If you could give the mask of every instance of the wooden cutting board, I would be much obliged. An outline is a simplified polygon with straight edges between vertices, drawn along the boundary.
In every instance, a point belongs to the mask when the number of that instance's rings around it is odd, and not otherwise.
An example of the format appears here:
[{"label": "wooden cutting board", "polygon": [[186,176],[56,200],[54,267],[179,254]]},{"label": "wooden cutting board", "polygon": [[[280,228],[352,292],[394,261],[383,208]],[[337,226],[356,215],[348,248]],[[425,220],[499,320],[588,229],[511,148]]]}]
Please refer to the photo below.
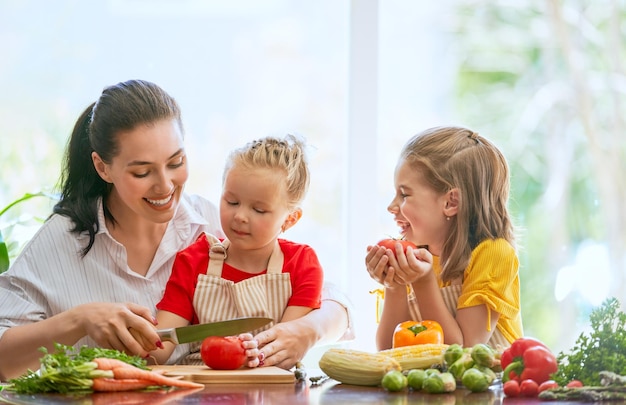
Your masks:
[{"label": "wooden cutting board", "polygon": [[183,378],[183,379],[205,384],[221,383],[250,384],[275,383],[295,383],[295,376],[293,372],[272,366],[253,368],[243,368],[236,370],[215,370],[211,369],[206,366],[180,365],[163,365],[151,367],[154,370],[164,370],[166,375]]}]

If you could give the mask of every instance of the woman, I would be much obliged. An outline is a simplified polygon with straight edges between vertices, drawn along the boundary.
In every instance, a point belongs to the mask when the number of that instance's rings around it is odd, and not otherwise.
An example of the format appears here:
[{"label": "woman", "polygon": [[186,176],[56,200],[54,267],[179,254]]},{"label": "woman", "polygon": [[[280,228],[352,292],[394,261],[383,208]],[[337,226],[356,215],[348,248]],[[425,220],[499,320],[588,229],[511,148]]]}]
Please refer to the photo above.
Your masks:
[{"label": "woman", "polygon": [[[146,357],[160,342],[155,330],[154,312],[169,277],[176,252],[190,244],[203,232],[221,235],[216,207],[202,198],[182,193],[188,174],[180,109],[175,100],[159,87],[146,81],[132,80],[105,88],[100,98],[83,112],[76,123],[69,142],[62,179],[61,199],[54,208],[54,212],[26,246],[9,270],[0,276],[0,380],[7,380],[39,366],[40,346],[52,351],[55,343],[108,347]],[[318,342],[338,339],[348,328],[348,313],[331,292],[320,308],[304,317],[256,336],[265,364],[289,368],[302,358],[308,349]],[[130,328],[151,339],[152,345],[146,348],[133,338]],[[187,345],[179,345],[169,361],[175,362],[188,351]]]}]

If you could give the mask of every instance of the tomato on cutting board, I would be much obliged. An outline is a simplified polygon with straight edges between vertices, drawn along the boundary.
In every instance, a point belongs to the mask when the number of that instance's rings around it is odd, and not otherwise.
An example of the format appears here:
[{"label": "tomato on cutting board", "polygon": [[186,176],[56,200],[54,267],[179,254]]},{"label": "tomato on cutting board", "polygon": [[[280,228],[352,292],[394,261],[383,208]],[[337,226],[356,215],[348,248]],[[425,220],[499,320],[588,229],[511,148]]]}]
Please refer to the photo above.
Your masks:
[{"label": "tomato on cutting board", "polygon": [[212,369],[219,370],[232,370],[240,368],[245,364],[247,357],[241,339],[236,336],[221,337],[217,336],[209,336],[203,340],[201,347],[201,358],[206,365]]}]

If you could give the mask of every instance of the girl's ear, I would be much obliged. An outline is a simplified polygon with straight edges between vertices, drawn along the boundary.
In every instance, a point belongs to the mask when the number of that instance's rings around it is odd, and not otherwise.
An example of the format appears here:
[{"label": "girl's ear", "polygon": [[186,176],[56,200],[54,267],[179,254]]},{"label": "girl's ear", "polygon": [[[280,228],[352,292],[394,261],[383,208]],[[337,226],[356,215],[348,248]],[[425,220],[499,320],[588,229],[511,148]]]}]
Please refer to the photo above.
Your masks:
[{"label": "girl's ear", "polygon": [[302,216],[302,209],[298,207],[293,210],[288,216],[281,227],[281,231],[284,232],[296,224]]},{"label": "girl's ear", "polygon": [[112,183],[112,180],[108,173],[108,166],[101,158],[95,150],[91,155],[93,164],[95,169],[98,174],[104,181],[108,183]]},{"label": "girl's ear", "polygon": [[458,213],[459,199],[459,192],[458,188],[453,188],[446,193],[445,199],[444,214],[446,217],[450,217],[454,216]]}]

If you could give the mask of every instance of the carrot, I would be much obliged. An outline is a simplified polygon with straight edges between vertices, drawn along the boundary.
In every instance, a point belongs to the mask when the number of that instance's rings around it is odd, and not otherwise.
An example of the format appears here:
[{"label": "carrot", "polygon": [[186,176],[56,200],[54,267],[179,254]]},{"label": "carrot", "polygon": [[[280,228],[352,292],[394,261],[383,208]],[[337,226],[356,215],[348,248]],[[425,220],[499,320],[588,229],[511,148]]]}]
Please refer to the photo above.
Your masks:
[{"label": "carrot", "polygon": [[92,389],[99,392],[106,391],[130,391],[142,389],[152,386],[156,385],[155,383],[149,380],[139,379],[126,379],[104,378],[93,378],[93,384]]},{"label": "carrot", "polygon": [[158,385],[185,388],[203,388],[205,385],[189,381],[176,379],[157,373],[137,368],[118,367],[112,370],[115,378],[118,379],[136,379],[149,380],[153,382],[153,385]]},{"label": "carrot", "polygon": [[101,357],[102,358],[94,358],[92,361],[97,364],[97,368],[101,370],[112,370],[119,367],[138,368],[123,361],[117,359]]}]

